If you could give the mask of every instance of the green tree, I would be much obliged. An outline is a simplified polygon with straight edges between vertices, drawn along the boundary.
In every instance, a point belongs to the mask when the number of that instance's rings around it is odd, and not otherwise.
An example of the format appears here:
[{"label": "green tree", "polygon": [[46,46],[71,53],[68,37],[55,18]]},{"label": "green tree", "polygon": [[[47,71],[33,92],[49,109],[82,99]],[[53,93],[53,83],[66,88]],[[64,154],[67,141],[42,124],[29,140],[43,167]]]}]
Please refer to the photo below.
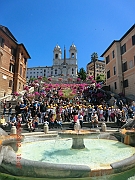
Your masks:
[{"label": "green tree", "polygon": [[37,79],[37,78],[32,77],[28,80],[31,81],[33,81]]},{"label": "green tree", "polygon": [[44,82],[48,81],[47,77],[44,76],[42,79]]},{"label": "green tree", "polygon": [[96,81],[97,83],[100,82],[105,82],[105,78],[106,78],[104,74],[101,74],[96,77]]},{"label": "green tree", "polygon": [[78,76],[81,80],[85,81],[83,80],[86,80],[86,70],[85,72],[84,68],[80,68],[79,73],[78,71]]}]

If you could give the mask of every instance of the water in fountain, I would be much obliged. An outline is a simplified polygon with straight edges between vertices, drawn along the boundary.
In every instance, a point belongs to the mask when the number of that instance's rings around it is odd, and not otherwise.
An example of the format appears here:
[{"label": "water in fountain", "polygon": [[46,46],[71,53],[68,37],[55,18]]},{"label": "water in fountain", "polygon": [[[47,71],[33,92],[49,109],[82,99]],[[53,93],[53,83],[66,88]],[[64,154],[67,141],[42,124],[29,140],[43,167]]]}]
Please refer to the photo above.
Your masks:
[{"label": "water in fountain", "polygon": [[[72,139],[61,139],[54,147],[55,140],[37,141],[39,142],[28,143],[24,144],[21,148],[21,152],[22,156],[23,157],[27,159],[46,162],[56,163],[65,164],[86,164],[92,167],[100,167],[105,165],[106,166],[111,163],[116,162],[129,157],[135,153],[135,149],[133,147],[127,146],[122,143],[116,141],[101,139],[85,139],[85,144],[87,148],[86,148],[82,150],[75,150],[70,148],[72,143]],[[35,151],[36,153],[37,151],[36,156],[35,155]]]}]

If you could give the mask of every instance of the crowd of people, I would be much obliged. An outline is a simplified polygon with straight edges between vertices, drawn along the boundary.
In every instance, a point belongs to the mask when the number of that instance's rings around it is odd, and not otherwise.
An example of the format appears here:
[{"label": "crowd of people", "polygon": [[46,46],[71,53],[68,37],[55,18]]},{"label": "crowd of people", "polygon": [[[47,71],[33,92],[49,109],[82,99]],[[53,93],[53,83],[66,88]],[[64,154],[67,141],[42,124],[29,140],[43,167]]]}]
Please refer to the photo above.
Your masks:
[{"label": "crowd of people", "polygon": [[[83,122],[91,122],[91,128],[98,127],[99,121],[110,122],[116,122],[119,128],[125,123],[126,123],[128,119],[133,117],[135,112],[135,104],[133,101],[130,105],[126,104],[121,100],[119,101],[115,100],[112,107],[107,102],[102,99],[99,104],[95,103],[97,101],[92,97],[92,93],[90,91],[86,93],[88,94],[82,93],[82,97],[76,96],[72,99],[59,97],[57,96],[56,89],[51,91],[51,95],[44,97],[39,96],[38,98],[30,100],[27,96],[27,93],[25,93],[21,101],[16,104],[15,109],[15,113],[13,113],[13,108],[11,103],[8,104],[7,102],[3,103],[3,113],[0,119],[0,123],[1,127],[8,126],[12,127],[13,125],[19,127],[22,123],[26,123],[29,131],[33,131],[37,128],[39,124],[48,124],[49,128],[62,128],[62,122],[70,122],[74,125],[78,120],[82,129],[83,125]],[[8,116],[8,122],[6,122],[4,116],[7,112]],[[88,95],[89,92],[89,97]]]}]

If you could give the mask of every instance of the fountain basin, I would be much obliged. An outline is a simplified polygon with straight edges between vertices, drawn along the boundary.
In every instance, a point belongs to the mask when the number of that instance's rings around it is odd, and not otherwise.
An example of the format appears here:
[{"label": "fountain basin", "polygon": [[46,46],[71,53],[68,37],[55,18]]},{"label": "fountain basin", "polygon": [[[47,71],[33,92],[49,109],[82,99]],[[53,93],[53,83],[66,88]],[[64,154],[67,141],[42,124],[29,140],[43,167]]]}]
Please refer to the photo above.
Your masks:
[{"label": "fountain basin", "polygon": [[[28,177],[51,178],[76,178],[91,177],[107,175],[115,174],[121,172],[128,170],[135,167],[135,148],[131,147],[119,142],[106,139],[100,141],[100,139],[96,139],[97,143],[96,145],[92,139],[88,139],[84,140],[87,148],[80,150],[70,148],[72,143],[72,139],[46,139],[40,138],[42,139],[37,138],[36,142],[31,142],[23,143],[19,152],[17,152],[21,154],[20,165],[21,163],[21,168],[17,168],[16,163],[17,165],[17,155],[12,149],[7,146],[5,150],[4,145],[1,149],[1,153],[4,154],[0,169],[1,172],[9,173],[13,175],[20,176]],[[93,147],[93,151],[97,153],[94,156],[92,153],[92,149],[90,149],[89,154],[85,157],[86,161],[90,155],[94,159],[95,163],[100,157],[103,158],[103,162],[100,162],[99,165],[94,165],[90,164],[91,160],[90,158],[87,163],[83,160],[84,152],[88,151],[90,147]],[[77,162],[77,157],[73,160],[72,155],[65,152],[64,149],[69,147],[68,152],[72,152],[72,153],[76,154],[80,153],[82,157],[82,163]],[[119,159],[110,160],[105,164],[105,159],[112,156],[112,152],[116,153],[119,149],[118,155],[125,155]],[[43,162],[41,157],[36,157],[41,154],[41,151],[44,146],[43,152],[45,159]],[[56,157],[58,156],[59,150],[62,161],[58,163]],[[108,143],[112,142],[111,151],[107,149]],[[53,161],[47,160],[46,161],[47,153],[52,160],[56,160],[57,161]],[[106,154],[108,156],[104,157],[101,152]],[[69,161],[69,162],[65,159],[66,155]],[[95,156],[99,154],[99,156],[98,158]],[[62,155],[65,154],[64,158]],[[32,156],[34,157],[29,157],[29,155]],[[69,156],[71,159],[68,158],[68,154]],[[99,152],[97,150],[100,148]],[[92,144],[92,140],[93,142],[94,144]],[[61,143],[63,144],[61,147]],[[116,156],[114,153],[114,157]],[[112,149],[115,148],[117,149]]]}]

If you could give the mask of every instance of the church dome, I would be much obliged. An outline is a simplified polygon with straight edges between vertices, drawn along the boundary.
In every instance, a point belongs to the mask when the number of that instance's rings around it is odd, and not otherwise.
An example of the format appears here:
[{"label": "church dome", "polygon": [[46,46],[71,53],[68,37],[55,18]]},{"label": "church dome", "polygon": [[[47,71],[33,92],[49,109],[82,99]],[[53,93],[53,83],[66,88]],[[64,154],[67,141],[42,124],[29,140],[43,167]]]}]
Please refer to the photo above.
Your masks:
[{"label": "church dome", "polygon": [[57,44],[54,49],[55,50],[61,51],[61,49],[59,45]]}]

